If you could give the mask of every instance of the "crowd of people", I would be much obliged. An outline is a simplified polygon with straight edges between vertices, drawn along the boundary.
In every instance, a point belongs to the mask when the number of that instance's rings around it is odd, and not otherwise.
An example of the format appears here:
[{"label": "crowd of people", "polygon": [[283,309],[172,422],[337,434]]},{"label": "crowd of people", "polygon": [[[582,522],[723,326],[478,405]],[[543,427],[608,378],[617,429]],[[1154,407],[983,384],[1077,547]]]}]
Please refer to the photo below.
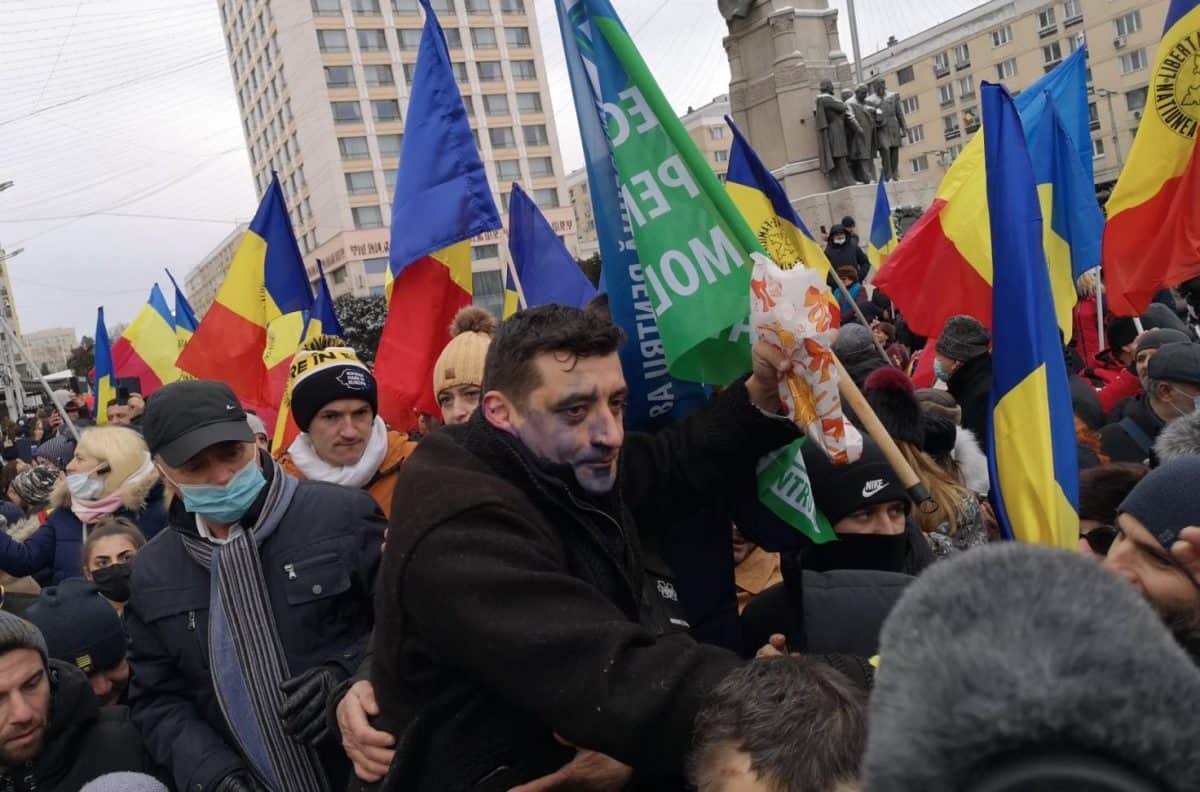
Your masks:
[{"label": "crowd of people", "polygon": [[913,382],[925,342],[876,288],[849,218],[830,233],[829,251],[848,298],[834,350],[936,505],[917,509],[878,444],[868,436],[857,461],[835,466],[815,442],[802,445],[813,500],[837,537],[823,544],[788,526],[759,501],[755,476],[761,458],[801,437],[779,400],[789,365],[778,348],[755,343],[752,370],[688,418],[649,434],[625,428],[626,385],[617,352],[626,341],[601,298],[584,310],[548,304],[497,322],[481,308],[463,309],[430,376],[441,412],[412,435],[386,426],[372,369],[337,337],[314,338],[297,354],[290,406],[300,435],[272,454],[269,429],[220,381],[179,381],[142,398],[125,392],[105,406],[106,426],[93,426],[82,398],[57,392],[47,410],[5,428],[0,544],[0,789],[214,792],[655,790],[847,792],[851,790],[1200,790],[1200,750],[1191,735],[1200,689],[1200,407],[1199,283],[1168,292],[1138,321],[1107,317],[1085,277],[1068,346],[1081,470],[1079,550],[1075,553],[1002,542],[986,463],[991,362],[989,331],[972,316],[952,316],[930,349],[938,385],[919,389]]}]

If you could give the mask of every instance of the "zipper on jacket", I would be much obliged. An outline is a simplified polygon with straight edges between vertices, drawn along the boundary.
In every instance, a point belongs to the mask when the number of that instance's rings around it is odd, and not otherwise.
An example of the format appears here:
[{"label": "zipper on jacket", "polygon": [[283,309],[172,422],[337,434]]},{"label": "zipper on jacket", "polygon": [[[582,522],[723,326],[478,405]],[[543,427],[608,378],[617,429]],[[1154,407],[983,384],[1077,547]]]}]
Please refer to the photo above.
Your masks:
[{"label": "zipper on jacket", "polygon": [[[563,485],[563,489],[573,505],[583,511],[600,515],[616,529],[618,536],[623,540],[625,548],[630,548],[630,541],[621,524],[613,517],[604,511],[579,501],[568,486]],[[618,566],[636,601],[640,603],[644,599],[642,595],[642,588],[636,585],[634,581],[629,579],[623,563],[618,562]],[[641,561],[636,551],[632,560],[635,567],[634,574],[640,574],[638,570],[641,566]],[[603,543],[600,542],[602,550],[614,561],[618,561]]]},{"label": "zipper on jacket", "polygon": [[190,631],[196,631],[196,614],[195,610],[189,610],[188,613],[187,629]]}]

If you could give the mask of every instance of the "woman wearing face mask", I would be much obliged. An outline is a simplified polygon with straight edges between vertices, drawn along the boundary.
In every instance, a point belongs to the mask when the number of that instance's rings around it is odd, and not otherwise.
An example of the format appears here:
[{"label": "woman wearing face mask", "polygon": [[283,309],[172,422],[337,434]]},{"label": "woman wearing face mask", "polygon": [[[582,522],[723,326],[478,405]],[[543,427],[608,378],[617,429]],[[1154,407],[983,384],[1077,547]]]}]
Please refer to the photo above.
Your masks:
[{"label": "woman wearing face mask", "polygon": [[130,577],[132,560],[147,541],[135,524],[127,519],[118,517],[105,520],[96,526],[83,544],[83,578],[95,583],[99,591],[120,614],[131,595]]},{"label": "woman wearing face mask", "polygon": [[832,227],[825,250],[831,265],[831,270],[835,272],[842,266],[849,266],[854,268],[859,280],[864,280],[870,272],[870,263],[864,251],[852,240],[844,227],[839,224]]},{"label": "woman wearing face mask", "polygon": [[57,484],[50,501],[54,510],[44,525],[22,544],[0,533],[0,570],[16,575],[37,575],[43,585],[56,584],[66,578],[79,576],[82,565],[82,544],[95,525],[108,517],[125,517],[134,522],[146,537],[152,537],[167,524],[162,485],[143,440],[135,431],[119,427],[90,428],[83,432],[73,457],[66,467],[66,478]]},{"label": "woman wearing face mask", "polygon": [[[48,516],[48,506],[51,495],[61,475],[56,467],[45,465],[38,465],[19,473],[9,484],[6,491],[8,502],[20,512],[17,519],[7,521],[3,531],[13,541],[24,542],[40,529]],[[40,592],[40,585],[30,576],[18,577],[0,571],[0,584],[6,592],[34,594]]]}]

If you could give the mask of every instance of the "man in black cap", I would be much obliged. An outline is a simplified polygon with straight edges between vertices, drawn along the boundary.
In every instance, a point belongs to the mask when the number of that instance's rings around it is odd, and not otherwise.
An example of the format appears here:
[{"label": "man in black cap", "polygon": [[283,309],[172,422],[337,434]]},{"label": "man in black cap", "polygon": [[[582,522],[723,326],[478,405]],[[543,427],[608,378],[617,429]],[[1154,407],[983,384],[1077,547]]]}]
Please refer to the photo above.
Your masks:
[{"label": "man in black cap", "polygon": [[1200,344],[1176,342],[1162,345],[1146,367],[1145,393],[1125,408],[1123,417],[1117,422],[1104,427],[1100,433],[1101,451],[1115,462],[1134,462],[1153,465],[1156,460],[1153,453],[1154,441],[1165,426],[1179,417],[1191,414],[1200,395]]},{"label": "man in black cap", "polygon": [[373,622],[373,592],[385,522],[370,496],[358,489],[294,478],[257,447],[243,408],[227,385],[209,380],[171,383],[149,397],[143,423],[145,439],[167,486],[174,492],[169,529],[139,553],[133,565],[133,596],[125,610],[132,670],[131,705],[152,757],[171,769],[179,789],[225,792],[286,789],[301,792],[324,790],[348,777],[350,766],[336,741],[328,736],[324,716],[329,693],[357,669]]},{"label": "man in black cap", "polygon": [[1124,409],[1134,403],[1144,392],[1144,384],[1147,376],[1149,363],[1158,350],[1166,344],[1180,342],[1186,343],[1192,341],[1184,332],[1168,328],[1149,329],[1136,338],[1133,360],[1125,365],[1115,377],[1097,391],[1100,406],[1109,417],[1108,423],[1115,422],[1124,417]]},{"label": "man in black cap", "polygon": [[944,382],[962,410],[962,426],[973,433],[985,450],[988,446],[988,419],[990,411],[990,393],[992,382],[992,357],[989,350],[991,336],[979,320],[967,315],[956,315],[949,317],[936,343],[934,367],[937,378]]},{"label": "man in black cap", "polygon": [[73,577],[56,586],[43,589],[36,601],[25,611],[25,618],[39,628],[45,638],[50,657],[75,666],[86,674],[99,703],[104,706],[122,703],[129,683],[130,670],[126,658],[127,642],[121,618],[92,582]]}]

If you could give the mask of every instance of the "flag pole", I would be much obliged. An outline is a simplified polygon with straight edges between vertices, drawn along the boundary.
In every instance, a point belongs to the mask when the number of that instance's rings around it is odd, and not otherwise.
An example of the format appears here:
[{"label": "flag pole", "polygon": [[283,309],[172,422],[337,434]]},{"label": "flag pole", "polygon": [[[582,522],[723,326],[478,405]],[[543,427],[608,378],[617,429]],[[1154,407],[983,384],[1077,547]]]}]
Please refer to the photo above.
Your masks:
[{"label": "flag pole", "polygon": [[518,310],[524,310],[528,308],[528,304],[518,272],[514,262],[510,260],[511,256],[504,260],[505,269],[507,274],[511,275],[514,286],[517,292],[518,300]]},{"label": "flag pole", "polygon": [[[835,282],[841,294],[851,306],[860,323],[870,331],[871,327],[858,305],[856,301],[852,298],[847,289],[835,271],[832,274],[832,278]],[[888,357],[881,343],[871,332],[872,341],[877,351],[888,366],[892,366],[892,362]]]},{"label": "flag pole", "polygon": [[1098,340],[1097,350],[1105,349],[1104,314],[1102,276],[1102,270],[1098,264],[1096,271],[1096,288],[1095,293],[1097,308],[1097,318]]},{"label": "flag pole", "polygon": [[[45,393],[75,440],[79,440],[79,430],[60,404],[54,399],[52,390],[40,371],[31,360],[23,344],[13,331],[12,327],[4,316],[0,313],[0,325],[16,347],[22,359],[32,372],[38,372],[38,379]],[[17,386],[23,389],[23,385],[18,377]]]}]

